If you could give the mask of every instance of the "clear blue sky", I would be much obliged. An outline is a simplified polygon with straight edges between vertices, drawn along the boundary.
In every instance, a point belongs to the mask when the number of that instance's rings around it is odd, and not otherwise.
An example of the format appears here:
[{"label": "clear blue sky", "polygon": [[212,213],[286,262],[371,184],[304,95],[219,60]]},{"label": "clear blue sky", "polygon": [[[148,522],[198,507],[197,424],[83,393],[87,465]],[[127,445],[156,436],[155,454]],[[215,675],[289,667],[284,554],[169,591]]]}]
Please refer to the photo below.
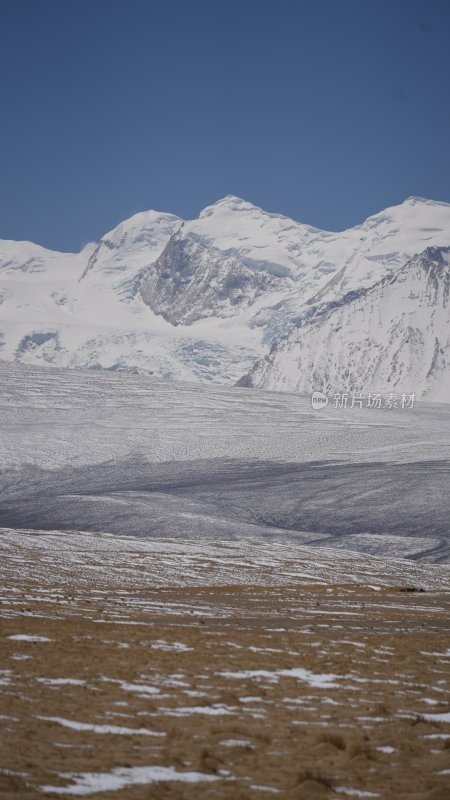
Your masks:
[{"label": "clear blue sky", "polygon": [[450,0],[0,0],[2,38],[0,52],[1,111],[0,132],[0,238],[29,239],[57,249],[78,249],[138,210],[154,208],[193,218],[206,205],[231,192],[262,206],[325,229],[343,229],[412,194],[450,201]]}]

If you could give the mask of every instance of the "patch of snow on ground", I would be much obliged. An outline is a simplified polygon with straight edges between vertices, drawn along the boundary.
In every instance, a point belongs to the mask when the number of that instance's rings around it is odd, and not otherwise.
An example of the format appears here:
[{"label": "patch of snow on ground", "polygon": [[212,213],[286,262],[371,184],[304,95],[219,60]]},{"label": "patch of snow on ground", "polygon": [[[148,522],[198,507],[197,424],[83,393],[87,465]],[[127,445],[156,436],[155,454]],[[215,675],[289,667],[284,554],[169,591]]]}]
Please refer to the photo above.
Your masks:
[{"label": "patch of snow on ground", "polygon": [[86,685],[86,681],[80,679],[60,678],[55,679],[39,677],[35,679],[41,683],[45,685],[52,686],[62,686],[67,685],[78,686],[82,686]]},{"label": "patch of snow on ground", "polygon": [[449,712],[437,713],[421,714],[421,716],[424,720],[432,722],[450,722],[450,710]]},{"label": "patch of snow on ground", "polygon": [[366,791],[363,791],[351,788],[343,787],[335,787],[335,791],[349,796],[362,797],[379,797],[379,794]]},{"label": "patch of snow on ground", "polygon": [[107,725],[86,723],[68,720],[57,717],[53,717],[39,716],[38,719],[49,721],[74,730],[85,732],[91,732],[99,734],[137,735],[144,735],[157,737],[166,735],[165,733],[152,731],[142,728],[131,728]]},{"label": "patch of snow on ground", "polygon": [[163,640],[158,640],[151,643],[152,649],[158,649],[166,651],[171,651],[186,652],[191,650],[194,648],[189,647],[183,643],[179,642],[167,642]]},{"label": "patch of snow on ground", "polygon": [[227,715],[232,713],[237,709],[221,704],[216,704],[211,706],[199,706],[171,708],[160,708],[159,711],[169,716],[187,716],[195,714],[216,715]]},{"label": "patch of snow on ground", "polygon": [[291,677],[306,683],[312,687],[317,688],[336,688],[338,685],[335,681],[339,676],[335,674],[317,674],[303,668],[290,668],[292,669],[266,670],[246,670],[235,672],[224,672],[218,673],[224,677],[240,679],[251,678],[266,678],[271,682],[278,682],[278,677]]},{"label": "patch of snow on ground", "polygon": [[151,766],[147,767],[120,768],[108,773],[92,773],[64,774],[60,776],[74,781],[73,785],[66,787],[52,786],[48,785],[39,787],[42,792],[73,795],[88,795],[106,791],[117,791],[132,785],[142,785],[156,783],[162,781],[178,781],[192,783],[203,781],[217,781],[218,777],[196,772],[179,772],[172,767],[160,767]]},{"label": "patch of snow on ground", "polygon": [[35,635],[17,634],[15,635],[10,635],[8,638],[15,641],[24,641],[34,643],[44,642],[48,642],[53,641],[47,637]]}]

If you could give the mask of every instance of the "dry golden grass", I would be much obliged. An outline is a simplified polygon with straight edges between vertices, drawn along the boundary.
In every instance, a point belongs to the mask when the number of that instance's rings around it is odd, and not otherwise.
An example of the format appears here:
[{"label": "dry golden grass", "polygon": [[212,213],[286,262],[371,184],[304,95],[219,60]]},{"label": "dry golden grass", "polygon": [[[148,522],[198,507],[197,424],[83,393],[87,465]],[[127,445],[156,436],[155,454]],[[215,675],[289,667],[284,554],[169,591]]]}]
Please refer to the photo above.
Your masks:
[{"label": "dry golden grass", "polygon": [[[300,800],[347,798],[349,789],[387,800],[448,800],[450,796],[450,737],[450,723],[425,720],[422,714],[450,712],[449,594],[442,590],[401,594],[396,586],[375,591],[363,585],[219,586],[147,588],[124,581],[119,595],[116,586],[99,591],[95,576],[102,565],[93,563],[91,587],[77,584],[76,564],[71,579],[43,587],[28,568],[25,577],[5,571],[1,596],[0,691],[1,695],[0,794],[2,800],[36,800],[40,797],[58,798],[57,788],[76,786],[79,773],[106,773],[146,766],[172,767],[182,774],[193,770],[216,780],[191,783],[171,781],[130,785],[87,795],[91,798],[134,800],[191,800],[272,797]],[[61,721],[104,728],[74,730]],[[33,641],[10,638],[18,635],[44,637],[50,641]],[[104,726],[126,729],[108,733]]]}]

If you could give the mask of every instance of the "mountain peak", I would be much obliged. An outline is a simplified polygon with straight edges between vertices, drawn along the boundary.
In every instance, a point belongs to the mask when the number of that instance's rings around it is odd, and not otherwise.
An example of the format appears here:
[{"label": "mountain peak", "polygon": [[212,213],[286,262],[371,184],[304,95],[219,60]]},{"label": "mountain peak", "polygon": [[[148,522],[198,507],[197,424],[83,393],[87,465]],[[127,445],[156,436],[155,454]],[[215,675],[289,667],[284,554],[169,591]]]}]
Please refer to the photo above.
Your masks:
[{"label": "mountain peak", "polygon": [[420,196],[416,196],[412,195],[410,196],[409,196],[405,199],[403,204],[415,205],[418,204],[428,204],[436,202]]},{"label": "mountain peak", "polygon": [[119,223],[112,229],[103,235],[101,239],[110,239],[121,238],[127,233],[143,230],[166,224],[181,224],[183,220],[177,216],[168,212],[162,212],[152,209],[141,211],[136,213]]},{"label": "mountain peak", "polygon": [[237,196],[229,194],[222,198],[221,198],[201,211],[199,215],[199,219],[211,216],[215,213],[225,210],[242,212],[243,211],[249,211],[258,208],[251,203]]},{"label": "mountain peak", "polygon": [[445,208],[449,208],[450,204],[444,201],[436,200],[431,199],[418,196],[409,196],[399,205],[406,206],[404,205],[415,206],[427,206],[435,208],[441,206]]}]

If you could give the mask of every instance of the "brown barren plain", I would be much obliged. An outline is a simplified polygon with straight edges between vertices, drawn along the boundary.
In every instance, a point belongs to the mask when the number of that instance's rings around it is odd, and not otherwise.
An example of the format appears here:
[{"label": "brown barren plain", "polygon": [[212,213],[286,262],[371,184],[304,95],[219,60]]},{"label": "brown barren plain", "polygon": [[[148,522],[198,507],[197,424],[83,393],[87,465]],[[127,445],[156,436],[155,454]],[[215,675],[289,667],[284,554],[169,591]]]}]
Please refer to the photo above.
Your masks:
[{"label": "brown barren plain", "polygon": [[71,797],[135,800],[282,798],[300,800],[379,797],[388,800],[447,800],[450,796],[450,600],[448,568],[302,548],[263,544],[156,542],[100,535],[16,532],[4,531],[1,536],[0,793],[2,800]]}]

